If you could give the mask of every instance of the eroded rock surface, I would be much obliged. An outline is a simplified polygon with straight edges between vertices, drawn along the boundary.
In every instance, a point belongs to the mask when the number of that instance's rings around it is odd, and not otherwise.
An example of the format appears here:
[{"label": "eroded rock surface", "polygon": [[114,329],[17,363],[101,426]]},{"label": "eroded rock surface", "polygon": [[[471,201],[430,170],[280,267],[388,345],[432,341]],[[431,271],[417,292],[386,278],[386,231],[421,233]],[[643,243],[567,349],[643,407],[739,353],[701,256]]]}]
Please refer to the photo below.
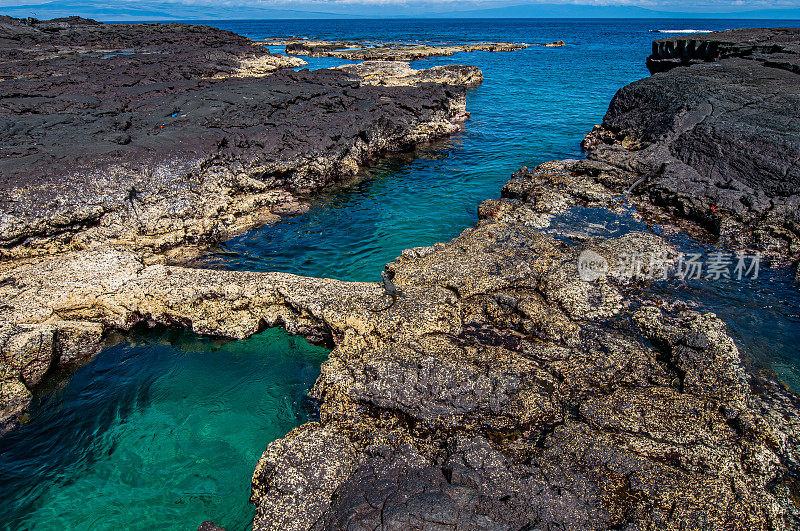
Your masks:
[{"label": "eroded rock surface", "polygon": [[647,283],[610,275],[582,281],[576,268],[580,253],[588,249],[607,260],[612,271],[624,252],[673,254],[667,242],[653,234],[635,233],[611,239],[593,237],[576,246],[542,232],[548,218],[575,205],[611,208],[621,199],[599,185],[584,172],[585,161],[550,163],[517,173],[498,199],[482,203],[479,223],[451,242],[406,251],[386,269],[404,296],[384,312],[387,300],[378,284],[306,278],[287,274],[204,270],[148,263],[131,251],[108,248],[70,253],[13,268],[0,276],[2,376],[0,394],[7,427],[30,399],[30,390],[48,371],[96,346],[108,331],[147,322],[186,327],[199,333],[240,339],[272,325],[335,346],[311,394],[320,401],[320,421],[307,424],[268,446],[254,473],[252,501],[257,505],[255,529],[321,529],[363,525],[379,527],[558,528],[658,527],[700,529],[790,529],[798,526],[798,403],[793,394],[744,370],[740,353],[719,319],[649,293]]},{"label": "eroded rock surface", "polygon": [[423,70],[413,70],[407,62],[395,61],[379,61],[369,60],[356,64],[340,66],[336,69],[345,71],[358,77],[363,84],[374,85],[405,86],[416,86],[422,83],[434,82],[460,86],[473,87],[479,85],[483,80],[482,72],[475,66],[436,66]]},{"label": "eroded rock surface", "polygon": [[257,506],[255,529],[410,528],[498,529],[547,528],[791,529],[800,523],[795,505],[798,429],[797,401],[791,394],[744,371],[739,352],[718,318],[650,297],[646,285],[608,276],[587,283],[579,278],[576,259],[587,248],[614,264],[624,252],[671,253],[668,244],[652,234],[634,233],[615,239],[595,238],[576,248],[542,233],[533,211],[560,203],[542,201],[544,183],[575,182],[573,163],[550,163],[514,176],[502,198],[482,204],[482,221],[449,243],[409,250],[386,268],[406,295],[379,317],[379,326],[367,337],[352,329],[339,338],[311,394],[321,401],[320,421],[303,426],[268,446],[254,474],[252,500]]},{"label": "eroded rock surface", "polygon": [[652,73],[665,71],[675,67],[716,61],[729,58],[742,58],[762,63],[766,66],[785,69],[800,74],[800,28],[768,28],[766,29],[740,29],[704,34],[668,38],[654,41],[651,55],[647,60],[647,65]]},{"label": "eroded rock surface", "polygon": [[[196,206],[221,197],[272,193],[273,179],[294,199],[296,190],[313,190],[317,173],[301,164],[326,166],[328,159],[310,161],[287,121],[313,109],[324,109],[319,153],[328,154],[341,144],[327,133],[333,125],[369,144],[354,121],[375,118],[378,146],[387,138],[422,139],[454,127],[463,114],[463,87],[409,81],[406,87],[371,86],[369,76],[387,81],[406,78],[406,66],[365,65],[358,77],[346,71],[279,73],[260,79],[187,79],[225,109],[198,121],[209,133],[188,117],[194,108],[183,102],[169,117],[187,120],[172,130],[159,114],[159,137],[147,140],[154,159],[140,167],[158,169],[142,181],[108,180],[117,205],[94,217],[49,219],[44,212],[60,213],[55,181],[34,181],[42,232],[15,240],[9,249],[26,249],[28,260],[4,261],[0,281],[0,430],[12,426],[41,379],[61,364],[92,354],[110,331],[145,323],[184,327],[208,335],[243,338],[274,325],[334,347],[311,393],[319,402],[320,416],[267,447],[253,475],[251,500],[256,506],[255,529],[404,528],[497,529],[794,529],[800,526],[798,398],[773,382],[746,372],[741,355],[719,318],[692,310],[639,280],[613,274],[626,252],[672,257],[675,251],[661,237],[640,231],[609,239],[587,232],[568,241],[546,233],[555,217],[575,207],[626,210],[620,190],[630,189],[641,216],[672,215],[670,205],[638,190],[651,188],[638,155],[669,153],[669,126],[652,143],[605,128],[596,134],[603,143],[588,160],[555,162],[515,173],[498,198],[481,203],[478,224],[448,243],[406,250],[386,270],[403,294],[391,307],[378,283],[356,283],[283,274],[208,270],[166,265],[152,252],[189,239],[169,224],[188,219],[227,219],[217,212],[231,213],[233,220],[210,231],[217,237],[249,212],[264,212],[264,202],[233,213],[223,208],[198,214]],[[196,170],[167,171],[151,161],[171,160],[165,137],[182,158],[217,141],[218,156]],[[586,250],[608,264],[610,273],[582,281],[577,262]],[[289,164],[255,172],[240,160],[266,164],[255,148]],[[164,223],[167,228],[148,241],[134,218]],[[33,149],[20,154],[59,167],[60,160]],[[208,168],[232,173],[203,188]],[[3,199],[9,206],[27,201],[28,188]],[[270,90],[280,105],[259,118]],[[180,210],[159,198],[191,196]],[[136,243],[114,229],[133,224]],[[83,175],[82,180],[117,179],[107,172]],[[91,163],[101,162],[105,147],[99,141]],[[79,245],[81,234],[110,234]],[[143,110],[132,122],[150,124]]]},{"label": "eroded rock surface", "polygon": [[591,133],[583,145],[592,150],[588,158],[640,175],[630,193],[644,197],[646,202],[670,208],[675,215],[694,221],[717,236],[725,247],[760,251],[793,261],[800,256],[800,115],[800,73],[796,66],[800,58],[800,29],[777,29],[773,30],[739,30],[655,41],[649,65],[656,74],[622,88],[612,101],[602,125]]},{"label": "eroded rock surface", "polygon": [[527,48],[526,44],[510,43],[488,43],[441,45],[400,45],[396,44],[378,45],[368,45],[356,42],[312,41],[302,41],[286,42],[286,53],[292,55],[301,55],[311,57],[336,57],[349,60],[386,61],[411,61],[428,57],[449,56],[457,53],[478,51],[495,52],[508,52]]},{"label": "eroded rock surface", "polygon": [[303,209],[305,196],[355,172],[363,160],[383,152],[400,150],[456,131],[466,118],[465,87],[479,82],[480,72],[473,68],[449,67],[428,71],[404,71],[401,86],[392,86],[392,79],[374,87],[352,73],[336,70],[269,73],[271,60],[283,61],[278,66],[297,66],[301,60],[268,54],[267,50],[238,35],[202,26],[170,25],[104,25],[78,19],[25,25],[13,18],[0,22],[0,49],[3,81],[0,85],[0,190],[0,259],[22,258],[107,245],[123,245],[156,252],[211,242]]},{"label": "eroded rock surface", "polygon": [[130,251],[106,249],[71,253],[14,268],[0,277],[3,364],[2,397],[6,421],[28,401],[30,390],[45,373],[101,339],[105,332],[145,322],[187,327],[201,334],[243,338],[271,325],[335,346],[311,394],[320,401],[320,418],[269,445],[254,474],[252,500],[257,506],[255,529],[320,529],[352,526],[490,528],[552,527],[597,529],[651,525],[669,528],[724,529],[791,529],[800,523],[797,509],[798,427],[797,399],[779,386],[745,372],[740,354],[720,319],[650,295],[647,284],[610,275],[588,282],[580,279],[576,263],[581,252],[589,248],[614,266],[624,252],[673,253],[661,237],[638,232],[612,239],[590,238],[578,246],[542,233],[543,219],[581,199],[586,205],[610,207],[619,199],[581,175],[581,162],[549,163],[517,174],[505,187],[502,198],[481,204],[479,224],[448,243],[408,250],[386,268],[403,295],[389,310],[379,284],[306,278],[288,274],[214,271],[147,263]]},{"label": "eroded rock surface", "polygon": [[380,290],[373,284],[344,283],[328,279],[310,279],[279,273],[225,272],[145,263],[142,256],[129,251],[107,248],[69,253],[12,268],[0,277],[0,370],[0,423],[11,424],[30,399],[30,392],[50,369],[93,353],[98,349],[105,334],[111,330],[126,330],[139,323],[186,327],[200,334],[242,339],[271,326],[283,326],[292,333],[300,333],[320,343],[332,343],[332,335],[354,326],[369,326],[376,316],[367,309],[371,301],[380,299]]}]

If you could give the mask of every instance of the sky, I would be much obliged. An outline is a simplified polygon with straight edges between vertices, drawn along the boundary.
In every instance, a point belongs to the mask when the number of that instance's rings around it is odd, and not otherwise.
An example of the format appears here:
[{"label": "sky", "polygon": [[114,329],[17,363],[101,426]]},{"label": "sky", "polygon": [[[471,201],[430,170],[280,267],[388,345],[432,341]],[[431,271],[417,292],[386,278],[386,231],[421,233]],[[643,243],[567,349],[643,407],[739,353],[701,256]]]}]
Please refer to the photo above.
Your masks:
[{"label": "sky", "polygon": [[743,18],[800,18],[800,0],[300,0],[112,0],[0,0],[0,14],[46,18],[73,14],[108,20],[159,18],[202,18],[206,15],[212,18],[224,11],[241,14],[241,18],[298,18],[297,14],[312,13],[318,18],[324,18],[324,14],[368,16],[373,13],[382,16],[435,16],[445,13],[474,11],[483,16],[534,16],[632,17],[667,16],[671,13],[686,14],[744,14]]},{"label": "sky", "polygon": [[[634,6],[661,11],[666,10],[687,11],[744,11],[765,9],[800,8],[800,0],[540,0],[490,0],[472,1],[458,2],[472,6],[476,9],[525,4],[613,6]],[[219,5],[291,9],[295,6],[305,7],[312,3],[321,7],[348,5],[402,5],[406,6],[423,5],[452,4],[453,0],[318,0],[306,2],[298,2],[294,0],[161,0],[158,4],[180,6],[200,6]],[[50,0],[0,0],[0,6],[7,7],[30,5],[69,3]],[[145,3],[140,0],[115,0],[117,4],[135,5]]]}]

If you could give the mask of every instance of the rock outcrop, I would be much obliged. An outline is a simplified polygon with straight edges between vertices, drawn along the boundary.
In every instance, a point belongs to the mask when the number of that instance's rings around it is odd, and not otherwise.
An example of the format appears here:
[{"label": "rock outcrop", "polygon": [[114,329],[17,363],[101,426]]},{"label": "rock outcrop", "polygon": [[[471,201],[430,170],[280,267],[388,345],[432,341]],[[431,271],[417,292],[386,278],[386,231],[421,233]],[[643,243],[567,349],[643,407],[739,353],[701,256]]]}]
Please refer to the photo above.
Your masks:
[{"label": "rock outcrop", "polygon": [[[283,326],[292,333],[300,333],[320,343],[331,343],[333,330],[343,330],[360,315],[366,321],[373,315],[367,309],[372,301],[380,299],[380,290],[373,284],[349,284],[346,290],[341,282],[327,279],[308,279],[280,273],[268,274],[206,270],[145,263],[141,254],[105,247],[96,250],[67,253],[31,264],[14,266],[0,278],[0,324],[0,429],[11,425],[30,400],[30,392],[48,371],[96,352],[109,330],[126,330],[139,323],[186,327],[201,334],[242,339],[271,326]],[[331,318],[336,324],[326,324]]]},{"label": "rock outcrop", "polygon": [[241,36],[203,26],[171,25],[105,25],[77,20],[43,22],[26,25],[14,19],[0,24],[1,83],[0,88],[0,140],[3,156],[0,160],[0,259],[15,259],[117,244],[158,253],[178,248],[181,253],[303,209],[306,196],[356,171],[365,159],[384,152],[401,150],[456,131],[466,118],[465,89],[481,80],[476,68],[454,66],[427,71],[404,70],[400,87],[388,79],[374,87],[355,75],[338,70],[269,73],[273,60],[283,67],[297,66],[299,59],[273,55]]},{"label": "rock outcrop", "polygon": [[[407,250],[386,269],[404,295],[389,310],[379,284],[306,278],[288,274],[215,271],[146,263],[132,252],[107,248],[71,253],[14,268],[1,276],[3,396],[6,407],[23,407],[38,378],[100,340],[105,332],[147,322],[186,327],[200,333],[241,339],[271,325],[335,346],[311,394],[320,402],[320,417],[268,446],[254,474],[252,499],[257,507],[255,529],[317,529],[355,524],[403,527],[447,525],[464,528],[573,527],[596,529],[642,525],[693,529],[791,529],[800,523],[796,506],[799,421],[797,399],[774,383],[746,372],[738,350],[719,319],[649,293],[647,282],[617,274],[624,252],[641,252],[670,256],[674,253],[663,238],[636,232],[619,237],[564,240],[544,233],[554,215],[576,205],[621,210],[623,200],[588,177],[586,161],[551,163],[517,173],[504,189],[501,199],[482,203],[479,223],[449,243]],[[609,273],[587,282],[579,277],[578,258],[588,249],[607,260]]]},{"label": "rock outcrop", "polygon": [[771,28],[769,29],[741,29],[669,38],[654,41],[651,55],[647,60],[648,69],[653,73],[670,70],[675,67],[717,61],[730,58],[743,58],[762,63],[769,67],[783,69],[800,74],[800,28]]},{"label": "rock outcrop", "polygon": [[406,297],[378,318],[375,329],[366,336],[354,328],[341,335],[311,394],[321,402],[321,417],[268,446],[254,474],[252,502],[258,506],[254,529],[322,529],[347,527],[493,529],[548,528],[791,529],[800,523],[795,503],[799,417],[796,398],[769,382],[747,374],[737,349],[716,316],[690,311],[683,305],[650,297],[645,283],[628,283],[612,274],[587,283],[579,278],[578,257],[588,249],[603,257],[614,271],[623,252],[671,253],[664,241],[650,234],[634,233],[614,239],[594,238],[577,247],[541,233],[542,219],[561,209],[572,193],[589,204],[610,206],[615,196],[575,176],[578,163],[548,163],[534,170],[520,172],[504,189],[504,198],[483,203],[480,223],[449,243],[407,251],[387,268]]},{"label": "rock outcrop", "polygon": [[472,87],[479,85],[483,80],[482,72],[475,66],[436,66],[423,70],[411,69],[409,63],[398,61],[376,61],[370,60],[355,64],[335,67],[354,75],[360,80],[362,84],[375,85],[404,86],[416,86],[422,83],[433,82],[459,86]]},{"label": "rock outcrop", "polygon": [[646,202],[670,207],[676,216],[692,220],[720,239],[720,243],[728,248],[756,250],[784,259],[795,260],[800,256],[800,126],[796,109],[800,108],[800,29],[777,29],[773,30],[739,30],[655,41],[648,65],[656,74],[622,88],[612,101],[602,125],[590,134],[583,146],[592,150],[588,158],[639,174],[631,193],[643,197]]},{"label": "rock outcrop", "polygon": [[459,53],[480,51],[493,52],[508,52],[527,48],[526,44],[510,43],[484,43],[457,45],[401,45],[397,44],[377,45],[368,45],[356,42],[307,41],[302,40],[293,42],[288,42],[285,49],[287,54],[314,57],[335,57],[350,60],[383,61],[411,61],[428,57],[449,56]]}]

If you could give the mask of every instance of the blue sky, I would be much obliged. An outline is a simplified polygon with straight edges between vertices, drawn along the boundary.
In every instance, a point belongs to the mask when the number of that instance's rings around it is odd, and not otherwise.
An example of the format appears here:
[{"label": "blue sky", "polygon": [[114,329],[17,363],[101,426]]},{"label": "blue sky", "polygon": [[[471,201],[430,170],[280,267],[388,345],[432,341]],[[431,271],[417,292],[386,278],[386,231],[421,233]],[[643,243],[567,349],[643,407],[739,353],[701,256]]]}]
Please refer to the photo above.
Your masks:
[{"label": "blue sky", "polygon": [[[489,0],[473,1],[467,0],[458,4],[473,6],[477,9],[524,4],[544,4],[606,6],[635,6],[656,10],[697,11],[744,11],[765,9],[800,8],[800,0],[632,0],[517,0]],[[217,6],[221,5],[234,6],[290,9],[295,8],[306,8],[312,4],[323,8],[327,6],[360,5],[429,6],[453,4],[453,0],[319,0],[304,2],[299,2],[292,0],[159,0],[159,4],[177,7],[188,6]],[[71,3],[51,0],[0,0],[0,6],[9,7],[28,5]],[[132,6],[144,3],[140,0],[116,0],[114,4],[128,4]]]},{"label": "blue sky", "polygon": [[180,0],[102,0],[0,0],[0,14],[46,18],[76,14],[106,20],[139,20],[225,18],[324,18],[330,15],[384,17],[459,15],[470,11],[474,12],[472,16],[547,17],[663,17],[675,13],[681,15],[735,15],[741,13],[741,18],[769,18],[800,19],[800,0],[479,0],[301,0]]}]

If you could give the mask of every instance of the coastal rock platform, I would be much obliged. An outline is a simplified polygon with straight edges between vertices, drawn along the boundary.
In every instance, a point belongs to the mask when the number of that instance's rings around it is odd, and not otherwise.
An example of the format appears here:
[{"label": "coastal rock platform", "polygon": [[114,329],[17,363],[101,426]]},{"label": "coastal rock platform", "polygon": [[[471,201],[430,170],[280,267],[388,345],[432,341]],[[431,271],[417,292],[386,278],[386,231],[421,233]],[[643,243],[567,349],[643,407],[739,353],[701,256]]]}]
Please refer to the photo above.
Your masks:
[{"label": "coastal rock platform", "polygon": [[[669,528],[726,529],[792,529],[800,520],[795,504],[800,419],[797,398],[778,385],[745,369],[742,356],[719,319],[649,293],[648,284],[614,274],[624,252],[675,253],[664,239],[639,231],[615,238],[588,238],[577,245],[542,232],[548,217],[574,205],[613,209],[618,197],[581,176],[583,161],[550,163],[517,173],[504,189],[501,198],[482,203],[479,223],[450,242],[406,251],[386,269],[402,294],[392,306],[379,285],[300,277],[287,274],[205,270],[146,263],[129,251],[110,249],[80,251],[17,267],[1,276],[3,392],[5,406],[23,408],[30,390],[46,372],[99,344],[108,330],[155,324],[184,327],[206,335],[242,338],[274,325],[334,347],[311,394],[320,404],[320,417],[268,446],[254,474],[252,500],[257,506],[255,529],[347,527],[355,522],[395,527],[448,525],[458,528],[503,528],[536,525],[603,529],[649,522]],[[607,261],[609,274],[587,281],[580,277],[580,256],[588,250]]]},{"label": "coastal rock platform", "polygon": [[285,68],[303,65],[301,59],[271,54],[242,36],[202,26],[170,25],[105,25],[79,19],[24,24],[16,19],[0,19],[0,56],[2,63],[0,90],[0,190],[0,257],[4,260],[39,256],[106,245],[124,245],[157,253],[203,245],[302,210],[307,196],[355,173],[368,158],[388,151],[401,151],[456,131],[467,117],[464,89],[481,81],[480,72],[474,67],[448,66],[429,71],[405,70],[399,87],[388,74],[379,87],[365,82],[356,73],[340,70],[271,72],[268,67]]},{"label": "coastal rock platform", "polygon": [[520,172],[505,186],[502,199],[483,202],[480,222],[449,243],[406,251],[386,267],[404,296],[378,317],[375,328],[365,335],[359,324],[341,334],[311,394],[321,402],[321,417],[268,446],[254,474],[252,501],[258,506],[254,529],[321,529],[346,527],[492,529],[527,528],[635,529],[650,526],[673,529],[791,529],[800,522],[795,503],[800,418],[797,399],[778,385],[745,371],[742,357],[719,318],[649,294],[647,285],[609,274],[588,282],[580,278],[581,253],[592,251],[615,271],[624,252],[672,253],[665,241],[649,233],[631,233],[615,239],[589,238],[577,247],[543,233],[544,219],[578,201],[593,208],[613,207],[614,195],[578,175],[580,163],[550,163]]},{"label": "coastal rock platform", "polygon": [[413,86],[429,82],[444,83],[458,86],[473,87],[478,85],[484,80],[481,71],[475,67],[469,66],[436,66],[423,70],[416,70],[411,68],[408,62],[367,60],[357,64],[338,66],[336,70],[342,70],[356,76],[363,84],[376,85],[405,86]]},{"label": "coastal rock platform", "polygon": [[[725,202],[725,189],[765,198],[760,216],[792,204],[793,165],[792,116],[770,129],[746,109],[770,110],[769,101],[790,101],[794,94],[789,69],[768,69],[762,62],[736,57],[669,70],[620,90],[586,160],[551,162],[517,172],[496,198],[480,203],[477,223],[449,242],[406,250],[385,269],[400,293],[389,294],[378,284],[302,277],[288,274],[206,270],[170,264],[158,252],[223,237],[232,230],[301,206],[300,198],[356,166],[364,156],[451,132],[465,116],[464,92],[479,74],[472,70],[408,74],[406,65],[369,64],[322,72],[277,72],[261,78],[211,74],[114,88],[109,99],[86,96],[88,80],[32,80],[13,74],[1,83],[4,143],[15,150],[0,169],[25,178],[21,187],[4,172],[3,265],[0,278],[0,430],[14,427],[42,379],[65,364],[78,363],[121,330],[156,325],[187,328],[201,334],[239,339],[276,325],[333,348],[310,394],[319,406],[319,417],[267,446],[253,474],[251,500],[256,507],[254,529],[406,528],[443,529],[699,529],[786,530],[800,528],[800,401],[780,384],[746,369],[745,358],[717,316],[696,311],[643,278],[620,274],[625,254],[642,253],[671,259],[677,253],[663,236],[637,230],[609,238],[576,229],[568,238],[548,231],[556,217],[575,207],[629,213],[629,201],[639,208],[638,217],[670,216],[696,222],[707,201],[723,214],[720,235],[731,219],[752,232],[763,226],[751,209]],[[763,168],[786,167],[783,177],[734,175],[732,187],[717,186],[701,155],[703,121],[719,142],[744,137],[763,126]],[[119,152],[104,139],[106,114],[83,109],[105,109],[120,95],[133,112]],[[717,168],[734,170],[743,164],[738,148],[714,151]],[[89,169],[128,154],[132,170]],[[757,96],[764,75],[780,76],[769,98]],[[690,87],[713,108],[704,114],[693,111]],[[740,104],[734,109],[725,95],[727,83]],[[753,69],[745,84],[730,74]],[[228,208],[230,198],[256,198]],[[426,82],[448,76],[456,83]],[[586,278],[586,256],[593,266]]]},{"label": "coastal rock platform", "polygon": [[795,261],[800,257],[800,125],[797,113],[800,103],[800,29],[770,29],[766,30],[736,30],[655,41],[648,65],[655,74],[622,88],[613,99],[602,123],[584,140],[590,159],[610,166],[639,175],[629,185],[631,194],[643,198],[643,202],[669,207],[676,216],[693,221],[713,235],[724,247],[762,252],[784,260]]},{"label": "coastal rock platform", "polygon": [[357,61],[411,61],[431,57],[450,56],[457,53],[481,51],[490,52],[509,52],[527,48],[527,44],[513,43],[485,43],[463,44],[423,45],[402,45],[398,44],[368,45],[357,42],[311,41],[300,40],[291,42],[284,42],[286,53],[290,55],[301,55],[311,57],[334,57]]}]

